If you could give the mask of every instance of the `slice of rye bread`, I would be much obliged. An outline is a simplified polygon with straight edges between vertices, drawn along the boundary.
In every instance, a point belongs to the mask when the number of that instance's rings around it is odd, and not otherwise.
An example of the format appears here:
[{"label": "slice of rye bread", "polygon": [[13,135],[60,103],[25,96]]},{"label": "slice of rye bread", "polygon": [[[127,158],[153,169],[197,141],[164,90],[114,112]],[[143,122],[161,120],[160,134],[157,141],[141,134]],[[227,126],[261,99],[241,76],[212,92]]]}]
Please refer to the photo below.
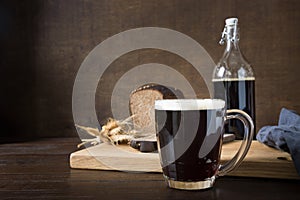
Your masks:
[{"label": "slice of rye bread", "polygon": [[156,139],[154,106],[155,100],[168,99],[174,99],[183,98],[183,93],[179,90],[174,88],[152,83],[150,83],[139,87],[131,93],[129,103],[129,107],[133,122],[134,129],[138,130],[143,138],[143,139],[147,138],[150,140],[154,140]]}]

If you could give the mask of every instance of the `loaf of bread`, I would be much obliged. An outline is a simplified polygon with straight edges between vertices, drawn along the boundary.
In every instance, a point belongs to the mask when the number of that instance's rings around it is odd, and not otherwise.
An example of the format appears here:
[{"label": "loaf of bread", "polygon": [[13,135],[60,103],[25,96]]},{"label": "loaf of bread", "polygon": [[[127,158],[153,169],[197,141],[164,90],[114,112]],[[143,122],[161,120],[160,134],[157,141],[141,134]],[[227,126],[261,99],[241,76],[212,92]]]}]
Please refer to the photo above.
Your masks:
[{"label": "loaf of bread", "polygon": [[155,100],[183,98],[183,95],[181,91],[177,89],[171,87],[167,87],[162,85],[151,83],[152,84],[147,84],[140,87],[133,91],[130,96],[129,105],[130,114],[133,116],[133,123],[134,129],[138,130],[144,136],[150,140],[155,140],[155,119],[154,106]]}]

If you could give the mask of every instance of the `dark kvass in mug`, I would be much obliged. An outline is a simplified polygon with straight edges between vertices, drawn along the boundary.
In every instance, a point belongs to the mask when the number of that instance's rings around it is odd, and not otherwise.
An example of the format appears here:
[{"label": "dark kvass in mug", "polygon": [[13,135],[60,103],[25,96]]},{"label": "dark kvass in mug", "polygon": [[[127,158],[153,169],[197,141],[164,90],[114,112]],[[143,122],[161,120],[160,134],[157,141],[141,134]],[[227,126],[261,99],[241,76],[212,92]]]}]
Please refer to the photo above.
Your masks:
[{"label": "dark kvass in mug", "polygon": [[[223,129],[223,117],[224,108],[218,106],[200,107],[196,105],[189,106],[183,105],[182,108],[174,108],[166,106],[165,108],[157,109],[155,111],[156,124],[158,132],[157,136],[163,173],[166,176],[170,179],[177,181],[201,181],[214,176],[218,170],[220,157]],[[199,151],[206,152],[205,155],[202,155]]]}]

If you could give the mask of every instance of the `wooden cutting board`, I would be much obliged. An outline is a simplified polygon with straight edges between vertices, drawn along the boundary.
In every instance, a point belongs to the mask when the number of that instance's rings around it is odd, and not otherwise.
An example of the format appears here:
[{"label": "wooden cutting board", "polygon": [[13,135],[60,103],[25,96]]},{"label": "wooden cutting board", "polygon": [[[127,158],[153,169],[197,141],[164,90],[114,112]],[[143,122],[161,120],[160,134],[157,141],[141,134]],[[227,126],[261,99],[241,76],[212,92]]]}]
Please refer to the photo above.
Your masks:
[{"label": "wooden cutting board", "polygon": [[[127,145],[121,145],[115,146],[103,143],[98,145],[74,152],[70,156],[70,164],[71,168],[78,169],[114,170],[142,172],[161,172],[161,168],[158,153],[142,153],[134,149]],[[256,141],[253,141],[250,149],[246,157],[238,169],[228,174],[233,176],[254,177],[272,178],[295,179],[300,179],[300,177],[297,173],[292,160],[290,154],[271,148]],[[234,141],[223,145],[221,157],[222,162],[225,162],[231,159],[239,147],[241,141]]]}]

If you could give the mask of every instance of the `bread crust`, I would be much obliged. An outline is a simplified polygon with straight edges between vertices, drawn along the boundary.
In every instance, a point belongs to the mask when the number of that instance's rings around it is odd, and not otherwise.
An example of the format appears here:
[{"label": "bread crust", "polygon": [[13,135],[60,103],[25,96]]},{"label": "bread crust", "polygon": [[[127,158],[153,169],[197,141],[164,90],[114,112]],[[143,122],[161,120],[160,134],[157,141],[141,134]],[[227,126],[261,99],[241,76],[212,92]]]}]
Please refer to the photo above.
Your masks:
[{"label": "bread crust", "polygon": [[138,130],[144,134],[148,135],[150,137],[155,139],[155,121],[154,104],[155,100],[168,99],[174,99],[183,98],[183,95],[181,91],[177,89],[153,83],[149,83],[141,86],[135,90],[130,94],[129,106],[130,114],[134,118],[132,118],[134,129]]}]

